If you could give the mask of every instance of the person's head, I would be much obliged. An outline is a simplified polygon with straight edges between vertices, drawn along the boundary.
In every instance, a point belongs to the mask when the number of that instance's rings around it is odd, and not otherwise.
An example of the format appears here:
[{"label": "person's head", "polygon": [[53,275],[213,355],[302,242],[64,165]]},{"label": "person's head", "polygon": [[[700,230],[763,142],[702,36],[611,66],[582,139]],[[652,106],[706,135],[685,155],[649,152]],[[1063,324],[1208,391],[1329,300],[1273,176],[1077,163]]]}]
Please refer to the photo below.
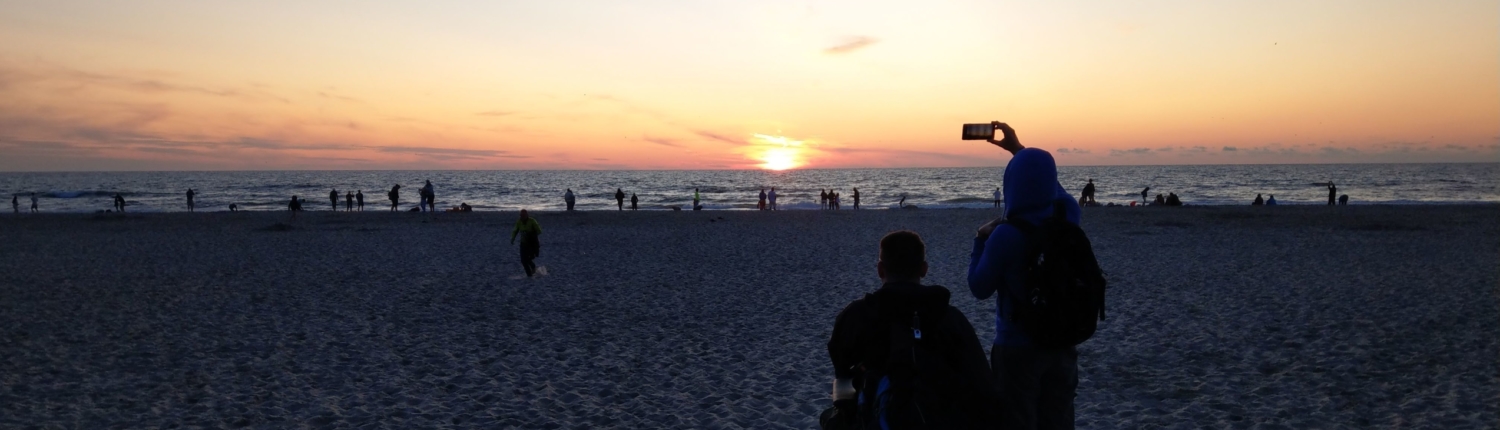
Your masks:
[{"label": "person's head", "polygon": [[917,282],[927,274],[928,266],[925,256],[925,245],[919,235],[914,232],[903,230],[889,233],[881,239],[877,267],[878,274],[883,281],[888,282],[902,281]]},{"label": "person's head", "polygon": [[1090,177],[1088,180],[1088,183],[1092,184],[1090,183],[1092,183],[1092,179]]},{"label": "person's head", "polygon": [[425,180],[425,183],[429,185],[431,184],[430,179],[429,180]]},{"label": "person's head", "polygon": [[529,216],[529,212],[524,209],[520,211],[519,218],[522,221],[528,220],[530,218]]}]

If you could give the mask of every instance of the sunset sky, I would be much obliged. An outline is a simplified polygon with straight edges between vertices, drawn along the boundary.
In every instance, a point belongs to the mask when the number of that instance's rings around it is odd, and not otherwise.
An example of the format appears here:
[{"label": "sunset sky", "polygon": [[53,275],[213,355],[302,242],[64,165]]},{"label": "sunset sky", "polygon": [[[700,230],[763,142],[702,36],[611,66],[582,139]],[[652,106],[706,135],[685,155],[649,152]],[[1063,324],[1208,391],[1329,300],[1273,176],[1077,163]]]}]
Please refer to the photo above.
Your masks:
[{"label": "sunset sky", "polygon": [[1006,160],[988,143],[959,140],[962,123],[1001,120],[1014,125],[1024,144],[1053,151],[1062,165],[1500,161],[1500,3],[1493,1],[1066,1],[1060,2],[914,1],[143,1],[0,0],[0,171],[66,170],[459,169],[697,169],[987,166]]}]

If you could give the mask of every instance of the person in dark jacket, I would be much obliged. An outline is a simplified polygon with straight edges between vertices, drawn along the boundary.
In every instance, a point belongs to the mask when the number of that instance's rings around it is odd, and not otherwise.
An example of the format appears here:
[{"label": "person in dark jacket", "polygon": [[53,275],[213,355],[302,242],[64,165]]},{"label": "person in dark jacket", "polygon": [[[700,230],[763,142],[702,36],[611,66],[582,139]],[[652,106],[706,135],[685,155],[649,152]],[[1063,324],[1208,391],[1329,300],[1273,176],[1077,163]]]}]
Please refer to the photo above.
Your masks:
[{"label": "person in dark jacket", "polygon": [[961,311],[950,304],[950,291],[941,286],[921,284],[921,280],[928,272],[924,242],[915,232],[897,231],[882,237],[876,271],[883,284],[876,291],[850,303],[838,314],[827,346],[835,377],[834,389],[835,407],[825,412],[821,420],[825,428],[849,427],[854,423],[878,419],[873,408],[860,409],[860,405],[873,403],[873,394],[881,384],[891,352],[891,324],[899,318],[919,318],[921,331],[918,339],[947,359],[948,366],[955,372],[954,378],[940,380],[936,378],[923,381],[944,388],[936,390],[944,397],[938,404],[946,406],[927,409],[923,418],[929,428],[994,428],[997,418],[995,407],[998,398],[990,378],[990,370],[975,331]]},{"label": "person in dark jacket", "polygon": [[533,277],[537,270],[534,260],[539,255],[540,247],[539,236],[541,232],[541,227],[535,219],[530,217],[528,211],[521,209],[518,220],[513,229],[510,243],[514,244],[518,234],[521,238],[520,255],[524,271],[528,277]]},{"label": "person in dark jacket", "polygon": [[[975,236],[968,274],[969,291],[979,300],[996,297],[996,335],[991,353],[991,367],[1000,398],[1001,429],[1074,429],[1074,399],[1078,382],[1076,348],[1046,349],[1035,346],[1028,335],[1007,317],[1012,313],[1011,297],[1023,297],[1025,270],[1032,246],[1022,232],[1014,226],[997,219],[981,227]],[[1076,225],[1081,221],[1078,205],[1071,195],[1058,184],[1056,164],[1050,153],[1039,149],[1021,147],[1017,141],[1009,146],[1000,145],[1014,154],[1003,173],[1004,219],[1015,219],[1038,225],[1061,205],[1067,221]],[[1007,130],[1007,140],[1012,140],[1013,131]]]},{"label": "person in dark jacket", "polygon": [[398,211],[399,193],[400,185],[396,183],[388,193],[388,197],[391,203],[391,211]]},{"label": "person in dark jacket", "polygon": [[619,211],[623,211],[623,207],[625,196],[622,189],[618,188],[617,187],[617,191],[614,196],[617,201],[617,207]]},{"label": "person in dark jacket", "polygon": [[1264,199],[1263,199],[1261,194],[1257,194],[1257,197],[1252,201],[1251,205],[1264,205]]}]

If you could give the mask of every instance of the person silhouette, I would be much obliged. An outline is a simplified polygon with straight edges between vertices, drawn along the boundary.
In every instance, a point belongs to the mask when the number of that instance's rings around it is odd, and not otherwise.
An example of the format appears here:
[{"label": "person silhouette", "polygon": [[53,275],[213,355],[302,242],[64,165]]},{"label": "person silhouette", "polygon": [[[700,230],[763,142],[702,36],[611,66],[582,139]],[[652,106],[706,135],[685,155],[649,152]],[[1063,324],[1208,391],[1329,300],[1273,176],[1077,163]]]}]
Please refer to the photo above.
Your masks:
[{"label": "person silhouette", "polygon": [[345,200],[345,211],[353,211],[353,207],[354,193],[346,191]]},{"label": "person silhouette", "polygon": [[617,201],[617,207],[619,211],[623,211],[623,207],[625,196],[621,188],[617,188],[617,192],[615,194],[615,198]]},{"label": "person silhouette", "polygon": [[1091,178],[1089,178],[1087,184],[1083,187],[1080,203],[1096,204],[1094,197],[1096,190],[1095,186]]},{"label": "person silhouette", "polygon": [[757,210],[767,210],[767,197],[766,192],[764,186],[760,190],[758,197]]},{"label": "person silhouette", "polygon": [[1327,205],[1335,205],[1336,198],[1337,194],[1337,188],[1334,183],[1330,181],[1327,186],[1328,192],[1328,201]]},{"label": "person silhouette", "polygon": [[13,203],[13,212],[17,214],[19,213],[19,205],[18,196],[15,194],[13,194],[12,205]]},{"label": "person silhouette", "polygon": [[1349,195],[1345,194],[1339,197],[1338,201],[1339,205],[1347,205],[1349,200]]},{"label": "person silhouette", "polygon": [[637,196],[633,191],[630,199],[632,210],[638,210],[638,204],[639,200]]},{"label": "person silhouette", "polygon": [[1152,205],[1163,206],[1164,206],[1166,202],[1165,201],[1164,195],[1158,193]]},{"label": "person silhouette", "polygon": [[363,211],[364,199],[363,195],[362,190],[358,190],[355,195],[356,203],[358,211]]},{"label": "person silhouette", "polygon": [[900,199],[898,203],[898,207],[903,208],[905,207],[904,202],[907,198],[906,194],[903,193],[900,198]]},{"label": "person silhouette", "polygon": [[692,200],[693,210],[698,211],[696,210],[701,210],[699,189],[695,187]]},{"label": "person silhouette", "polygon": [[1142,202],[1144,205],[1147,201],[1148,197],[1148,192],[1149,192],[1151,188],[1149,186],[1147,187],[1141,191],[1142,198]]},{"label": "person silhouette", "polygon": [[860,206],[860,194],[858,188],[853,188],[852,199],[853,197],[853,209],[858,210]]},{"label": "person silhouette", "polygon": [[331,189],[329,196],[332,208],[333,211],[337,211],[338,207],[339,194],[336,189]]},{"label": "person silhouette", "polygon": [[767,194],[768,202],[770,210],[779,210],[777,203],[777,193],[775,187],[772,187],[770,191]]},{"label": "person silhouette", "polygon": [[38,205],[38,201],[35,193],[33,191],[30,195],[30,204],[31,202],[30,211],[31,213],[39,212]]},{"label": "person silhouette", "polygon": [[295,219],[298,212],[302,211],[301,202],[295,194],[291,199],[288,205],[289,210],[291,213],[291,219]]},{"label": "person silhouette", "polygon": [[195,210],[195,206],[194,199],[196,193],[193,189],[189,188],[186,193],[186,197],[187,205],[191,212]]},{"label": "person silhouette", "polygon": [[1000,188],[997,187],[993,193],[993,208],[1002,208],[1002,194]]},{"label": "person silhouette", "polygon": [[1263,205],[1264,201],[1261,194],[1257,194],[1257,196],[1250,205]]},{"label": "person silhouette", "polygon": [[575,204],[576,200],[575,196],[573,192],[569,187],[565,191],[564,198],[567,211],[573,211]]},{"label": "person silhouette", "polygon": [[518,234],[521,238],[520,255],[522,264],[527,277],[533,277],[537,270],[534,260],[539,254],[540,249],[539,236],[542,231],[540,225],[535,219],[530,217],[527,210],[520,210],[519,218],[513,229],[510,241],[513,245]]},{"label": "person silhouette", "polygon": [[826,190],[820,189],[820,209],[828,209],[828,194]]},{"label": "person silhouette", "polygon": [[115,204],[117,211],[122,213],[125,212],[126,201],[121,194],[117,193],[114,197]]},{"label": "person silhouette", "polygon": [[396,183],[388,193],[388,198],[391,203],[391,207],[390,211],[398,211],[399,197],[399,193],[400,185]]},{"label": "person silhouette", "polygon": [[1268,206],[1272,205],[1276,205],[1278,204],[1276,200],[1273,195],[1269,195],[1269,197],[1266,202],[1267,207]]},{"label": "person silhouette", "polygon": [[425,200],[427,212],[435,212],[435,193],[434,188],[430,180],[426,180],[423,188],[421,191],[422,196]]}]

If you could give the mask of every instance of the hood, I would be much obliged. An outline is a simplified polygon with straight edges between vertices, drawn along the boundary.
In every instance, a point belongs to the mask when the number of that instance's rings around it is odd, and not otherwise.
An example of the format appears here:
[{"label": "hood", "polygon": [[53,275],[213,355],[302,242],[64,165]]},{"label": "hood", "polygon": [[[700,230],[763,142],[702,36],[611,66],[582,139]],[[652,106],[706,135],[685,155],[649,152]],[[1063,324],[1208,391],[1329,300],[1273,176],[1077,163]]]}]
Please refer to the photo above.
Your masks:
[{"label": "hood", "polygon": [[1056,164],[1051,154],[1043,150],[1034,148],[1027,148],[1016,153],[1005,169],[1003,176],[1003,187],[1005,214],[1006,218],[1015,218],[1033,222],[1038,222],[1052,213],[1053,202],[1058,191]]},{"label": "hood", "polygon": [[883,315],[902,314],[909,314],[913,311],[919,311],[924,314],[936,311],[944,310],[948,307],[951,294],[945,287],[935,285],[931,286],[902,282],[886,283],[873,294],[879,304],[879,314]]}]

